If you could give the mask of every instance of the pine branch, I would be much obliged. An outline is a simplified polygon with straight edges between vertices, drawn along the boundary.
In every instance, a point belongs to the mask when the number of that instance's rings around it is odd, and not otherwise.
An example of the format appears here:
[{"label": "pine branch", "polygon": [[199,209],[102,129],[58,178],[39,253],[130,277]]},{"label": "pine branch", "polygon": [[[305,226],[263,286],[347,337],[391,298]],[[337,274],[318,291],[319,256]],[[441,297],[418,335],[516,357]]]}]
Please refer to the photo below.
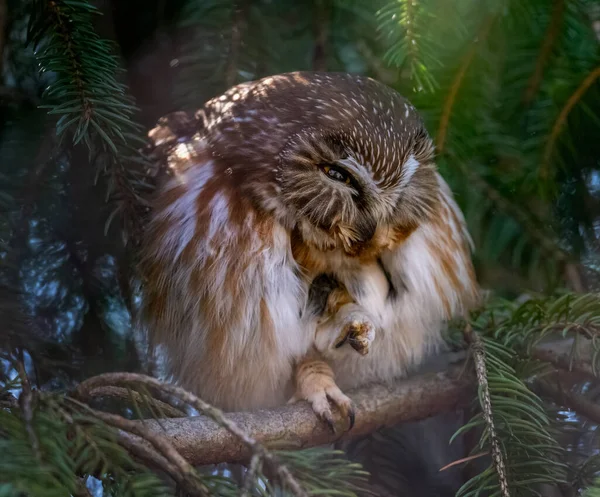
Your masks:
[{"label": "pine branch", "polygon": [[95,410],[73,399],[68,399],[84,411],[97,418],[108,425],[128,433],[130,433],[151,444],[154,449],[169,463],[168,468],[174,467],[181,478],[176,478],[180,481],[184,481],[191,490],[203,497],[210,495],[210,491],[198,476],[195,470],[181,454],[176,450],[168,439],[162,433],[149,430],[142,424],[124,418],[120,416]]},{"label": "pine branch", "polygon": [[424,36],[424,32],[430,24],[434,16],[434,8],[425,0],[398,0],[391,3],[379,11],[377,15],[380,22],[380,29],[388,32],[391,36],[396,38],[384,56],[384,60],[398,67],[407,68],[411,79],[417,91],[424,90],[431,92],[437,88],[437,82],[430,69],[443,65],[435,54],[439,49],[430,37]]},{"label": "pine branch", "polygon": [[476,43],[471,42],[469,48],[464,56],[445,99],[436,137],[436,148],[439,154],[443,153],[445,149],[445,144],[448,132],[449,123],[458,92],[461,88],[466,75],[480,46],[484,43],[489,33],[497,18],[497,14],[489,14],[482,25],[476,37]]},{"label": "pine branch", "polygon": [[[165,433],[177,450],[192,464],[196,465],[247,461],[255,451],[257,444],[280,450],[286,449],[293,450],[319,446],[350,437],[358,437],[371,433],[382,426],[392,426],[398,423],[418,420],[466,405],[472,393],[472,378],[464,374],[464,365],[457,365],[444,372],[423,375],[394,383],[388,386],[374,385],[349,393],[356,408],[356,424],[350,432],[333,434],[327,426],[316,418],[309,404],[305,402],[264,411],[220,414],[213,418],[214,413],[203,416],[157,420],[145,420],[143,425],[156,432]],[[105,384],[135,384],[134,378],[140,376],[116,373],[89,379],[78,387],[77,392],[82,399],[86,399],[89,392]],[[162,388],[160,382],[153,380],[152,385],[156,388]],[[344,420],[339,417],[338,426],[344,425]],[[234,425],[234,432],[229,430]]]},{"label": "pine branch", "polygon": [[118,61],[112,50],[112,45],[98,36],[93,29],[92,17],[100,12],[86,0],[33,0],[27,38],[34,46],[41,73],[54,73],[55,77],[44,92],[42,108],[49,109],[49,114],[59,116],[56,126],[57,136],[71,135],[73,144],[84,143],[90,151],[90,157],[99,157],[97,146],[110,157],[108,168],[101,171],[110,174],[109,194],[117,203],[117,211],[124,214],[125,230],[124,237],[130,236],[136,242],[139,236],[138,229],[144,206],[140,192],[148,189],[139,166],[147,163],[137,148],[145,144],[145,139],[142,135],[143,127],[134,121],[134,114],[138,109],[128,95],[126,86],[117,81]]},{"label": "pine branch", "polygon": [[263,459],[270,464],[286,486],[295,496],[304,497],[308,495],[287,467],[281,463],[275,455],[267,450],[258,442],[246,433],[242,428],[225,416],[223,412],[181,388],[165,383],[148,376],[131,373],[108,373],[86,380],[77,387],[76,394],[81,397],[85,397],[90,390],[101,386],[141,384],[147,387],[163,391],[178,398],[209,417],[232,434],[250,450],[252,454],[260,454]]},{"label": "pine branch", "polygon": [[[491,491],[492,495],[504,495],[508,493],[520,495],[538,495],[536,486],[544,484],[555,486],[565,483],[566,466],[563,462],[564,453],[553,432],[547,408],[527,384],[529,380],[547,372],[547,365],[526,360],[532,348],[538,346],[543,337],[551,336],[551,326],[570,329],[569,323],[563,324],[563,319],[579,318],[594,321],[600,314],[593,311],[597,308],[597,298],[593,296],[573,296],[569,294],[556,299],[533,300],[521,305],[490,304],[484,312],[473,320],[473,327],[481,337],[475,345],[474,352],[480,390],[479,401],[482,411],[456,433],[455,437],[477,428],[482,430],[479,444],[473,450],[473,454],[487,448],[492,455],[492,465],[463,485],[457,495],[464,497],[477,495],[485,489]],[[464,338],[474,344],[472,333]],[[550,315],[553,319],[550,323],[544,322]]]},{"label": "pine branch", "polygon": [[537,58],[534,71],[530,78],[525,92],[523,96],[523,102],[526,106],[532,101],[538,91],[543,80],[544,70],[551,56],[556,43],[562,32],[562,26],[564,17],[566,0],[554,0],[550,22],[549,22],[540,51]]},{"label": "pine branch", "polygon": [[535,382],[535,388],[539,390],[540,394],[549,397],[554,400],[556,404],[571,409],[577,413],[600,425],[600,407],[595,403],[588,400],[582,396],[571,393],[567,391],[563,387],[558,376],[555,375],[552,382],[545,380],[539,380]]},{"label": "pine branch", "polygon": [[98,398],[109,398],[133,401],[140,403],[148,402],[160,412],[168,417],[185,417],[186,413],[160,400],[124,388],[114,387],[100,387],[90,391],[87,400],[89,401]]},{"label": "pine branch", "polygon": [[550,164],[556,141],[560,135],[565,125],[570,112],[573,108],[581,99],[589,88],[600,76],[600,65],[590,72],[584,79],[569,98],[560,112],[552,127],[543,152],[543,159],[540,168],[540,175],[542,179],[547,179],[550,174]]},{"label": "pine branch", "polygon": [[483,415],[489,435],[493,464],[498,477],[500,488],[500,493],[502,497],[510,497],[509,487],[506,466],[504,458],[493,417],[494,413],[491,399],[486,362],[486,356],[485,349],[480,337],[474,333],[469,323],[464,332],[465,340],[470,346],[470,350],[474,359],[480,398]]}]

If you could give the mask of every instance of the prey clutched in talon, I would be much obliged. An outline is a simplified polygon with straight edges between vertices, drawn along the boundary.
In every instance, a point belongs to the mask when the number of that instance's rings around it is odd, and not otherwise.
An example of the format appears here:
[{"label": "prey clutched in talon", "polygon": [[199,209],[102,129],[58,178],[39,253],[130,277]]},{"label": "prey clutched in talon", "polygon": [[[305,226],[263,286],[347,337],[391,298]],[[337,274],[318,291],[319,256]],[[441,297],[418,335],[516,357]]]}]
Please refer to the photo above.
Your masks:
[{"label": "prey clutched in talon", "polygon": [[355,320],[348,323],[344,326],[338,340],[335,344],[335,348],[339,348],[347,342],[351,347],[362,355],[368,354],[370,345],[374,339],[375,335],[375,327],[368,321]]},{"label": "prey clutched in talon", "polygon": [[355,418],[355,411],[351,399],[344,394],[335,383],[332,370],[326,363],[320,360],[311,360],[298,364],[296,375],[296,393],[289,402],[295,402],[301,400],[306,400],[311,403],[312,408],[316,415],[327,424],[332,432],[337,433],[332,409],[334,405],[344,417],[348,419],[349,425],[348,431],[354,426]]}]

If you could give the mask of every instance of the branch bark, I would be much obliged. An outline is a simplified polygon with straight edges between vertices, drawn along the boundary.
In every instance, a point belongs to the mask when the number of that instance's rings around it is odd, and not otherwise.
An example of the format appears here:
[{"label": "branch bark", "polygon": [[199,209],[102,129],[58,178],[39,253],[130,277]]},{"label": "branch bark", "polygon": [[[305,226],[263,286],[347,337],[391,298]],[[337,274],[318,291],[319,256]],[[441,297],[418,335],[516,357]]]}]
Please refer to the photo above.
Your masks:
[{"label": "branch bark", "polygon": [[[356,406],[356,420],[354,428],[349,432],[332,434],[328,427],[317,419],[308,403],[304,402],[272,409],[253,412],[230,413],[226,416],[254,439],[272,449],[303,449],[365,435],[383,427],[427,418],[435,414],[466,406],[475,395],[473,376],[467,373],[462,365],[454,365],[444,372],[426,374],[388,385],[373,385],[348,393]],[[204,415],[195,417],[163,419],[159,423],[154,420],[144,420],[145,429],[161,433],[171,441],[175,449],[193,465],[241,462],[247,461],[251,454],[249,448],[237,437]],[[341,418],[339,425],[344,426]]]}]

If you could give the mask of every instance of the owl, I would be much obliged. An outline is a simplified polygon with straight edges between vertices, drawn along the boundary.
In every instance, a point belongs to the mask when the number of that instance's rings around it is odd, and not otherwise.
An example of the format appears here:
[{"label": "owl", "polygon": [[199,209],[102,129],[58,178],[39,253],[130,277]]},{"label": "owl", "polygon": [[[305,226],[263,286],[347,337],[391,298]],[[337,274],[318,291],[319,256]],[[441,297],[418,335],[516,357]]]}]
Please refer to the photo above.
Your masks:
[{"label": "owl", "polygon": [[156,189],[141,251],[140,268],[144,281],[142,319],[153,343],[163,352],[170,375],[185,388],[227,411],[269,408],[293,400],[308,400],[317,414],[331,425],[335,409],[353,419],[352,404],[345,391],[372,382],[384,382],[406,375],[443,344],[442,335],[446,321],[464,313],[477,303],[479,293],[471,260],[471,241],[462,215],[447,185],[435,168],[433,144],[415,108],[397,92],[373,79],[342,73],[293,72],[242,84],[207,102],[194,116],[177,112],[162,119],[149,135],[164,172]]}]

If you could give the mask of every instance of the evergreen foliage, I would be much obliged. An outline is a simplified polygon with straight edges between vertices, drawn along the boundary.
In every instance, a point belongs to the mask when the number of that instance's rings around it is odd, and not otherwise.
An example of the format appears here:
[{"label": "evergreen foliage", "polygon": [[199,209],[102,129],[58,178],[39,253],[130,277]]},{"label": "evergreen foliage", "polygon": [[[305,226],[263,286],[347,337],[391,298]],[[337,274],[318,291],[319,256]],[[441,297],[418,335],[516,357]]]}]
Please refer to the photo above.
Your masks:
[{"label": "evergreen foliage", "polygon": [[[0,0],[9,15],[0,17],[0,105],[5,119],[0,124],[0,313],[2,317],[0,395],[0,495],[89,495],[94,481],[109,496],[175,495],[174,481],[183,492],[202,495],[278,495],[296,492],[265,476],[262,457],[253,457],[242,483],[226,473],[207,475],[161,453],[172,472],[162,476],[121,437],[130,418],[164,417],[182,405],[165,405],[137,385],[120,402],[95,408],[75,398],[71,389],[78,380],[110,369],[144,369],[143,340],[133,332],[128,309],[136,306],[135,293],[118,267],[130,267],[136,250],[125,252],[111,221],[115,221],[125,241],[137,241],[152,180],[143,151],[145,131],[157,117],[176,108],[194,109],[232,84],[280,72],[310,68],[366,73],[407,95],[422,114],[436,144],[440,169],[456,193],[474,238],[479,280],[497,295],[472,317],[464,335],[479,378],[473,417],[454,437],[476,434],[471,457],[485,461],[484,469],[465,482],[457,495],[542,496],[549,485],[564,495],[599,496],[598,417],[600,353],[600,298],[597,291],[600,140],[600,9],[596,0],[455,0],[308,0],[234,0],[114,1],[98,8],[87,0]],[[358,495],[367,476],[338,452],[315,450],[277,453],[277,457],[309,495]],[[568,345],[563,355],[548,355],[544,346]],[[453,341],[464,347],[462,324]],[[151,43],[149,60],[139,55]]]}]

